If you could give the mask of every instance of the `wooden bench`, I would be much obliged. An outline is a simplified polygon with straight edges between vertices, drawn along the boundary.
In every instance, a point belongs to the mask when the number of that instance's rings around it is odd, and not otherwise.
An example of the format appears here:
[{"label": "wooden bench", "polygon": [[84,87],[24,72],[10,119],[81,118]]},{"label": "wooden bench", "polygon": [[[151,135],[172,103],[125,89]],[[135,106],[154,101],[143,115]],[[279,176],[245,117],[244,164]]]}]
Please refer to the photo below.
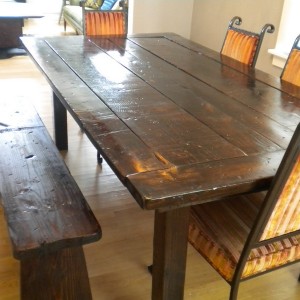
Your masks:
[{"label": "wooden bench", "polygon": [[35,300],[46,299],[92,299],[85,260],[82,245],[99,240],[101,236],[101,228],[69,171],[41,120],[33,108],[22,102],[17,101],[17,103],[1,103],[0,120],[0,190],[4,213],[12,245],[14,257],[20,261],[21,299]]}]

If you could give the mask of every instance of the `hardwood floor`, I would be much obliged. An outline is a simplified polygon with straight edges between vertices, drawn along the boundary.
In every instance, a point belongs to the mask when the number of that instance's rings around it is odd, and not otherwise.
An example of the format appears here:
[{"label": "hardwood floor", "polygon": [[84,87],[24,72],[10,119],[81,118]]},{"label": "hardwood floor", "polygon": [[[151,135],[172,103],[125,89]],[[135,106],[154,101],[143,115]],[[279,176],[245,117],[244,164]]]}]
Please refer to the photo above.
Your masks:
[{"label": "hardwood floor", "polygon": [[[147,265],[152,262],[153,211],[142,211],[136,202],[119,181],[104,161],[102,166],[97,165],[95,149],[71,118],[69,118],[69,150],[61,152],[71,172],[89,203],[101,225],[103,232],[103,237],[99,242],[88,245],[84,247],[93,296],[94,300],[146,300],[151,298],[151,277],[147,271]],[[1,99],[7,98],[13,100],[20,97],[26,99],[34,104],[50,133],[53,131],[52,114],[52,93],[47,83],[28,56],[17,56],[7,59],[0,60],[0,110],[1,108]],[[293,300],[300,299],[300,284],[297,280],[300,270],[300,263],[254,279],[241,284],[239,300]],[[229,285],[189,246],[188,252],[185,294],[185,299],[222,300],[228,299]],[[0,300],[14,300],[19,298],[19,264],[12,256],[2,211],[0,213]],[[57,18],[52,18],[53,24],[49,23],[43,28],[51,28],[50,34],[61,34],[62,30],[61,26],[57,26]],[[34,27],[28,26],[28,32]],[[72,30],[67,33],[72,35]]]}]

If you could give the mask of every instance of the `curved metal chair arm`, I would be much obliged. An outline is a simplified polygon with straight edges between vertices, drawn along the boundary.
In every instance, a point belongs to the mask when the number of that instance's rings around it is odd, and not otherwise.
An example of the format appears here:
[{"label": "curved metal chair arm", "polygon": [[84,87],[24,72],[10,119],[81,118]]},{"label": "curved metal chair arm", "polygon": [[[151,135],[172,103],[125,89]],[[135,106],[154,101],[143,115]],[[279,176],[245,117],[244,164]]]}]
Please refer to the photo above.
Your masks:
[{"label": "curved metal chair arm", "polygon": [[229,28],[233,27],[234,24],[238,26],[240,26],[242,23],[242,18],[238,16],[236,16],[232,18],[229,23]]},{"label": "curved metal chair arm", "polygon": [[272,24],[269,23],[265,24],[261,31],[261,35],[265,33],[265,32],[272,33],[275,31],[275,26]]},{"label": "curved metal chair arm", "polygon": [[292,48],[300,49],[300,46],[299,48],[298,44],[300,40],[300,35],[298,35],[295,40],[293,44]]},{"label": "curved metal chair arm", "polygon": [[266,32],[271,34],[272,33],[275,31],[275,26],[272,24],[268,23],[264,25],[260,33],[259,37],[259,41],[257,46],[257,50],[254,56],[253,62],[253,66],[255,66],[258,56],[264,36]]}]

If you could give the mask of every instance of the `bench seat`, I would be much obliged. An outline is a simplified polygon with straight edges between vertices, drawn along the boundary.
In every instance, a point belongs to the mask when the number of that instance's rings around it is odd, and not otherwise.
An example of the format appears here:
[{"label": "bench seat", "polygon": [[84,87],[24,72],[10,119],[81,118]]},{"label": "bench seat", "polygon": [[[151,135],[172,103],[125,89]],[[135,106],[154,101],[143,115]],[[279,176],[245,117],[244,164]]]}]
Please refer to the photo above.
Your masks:
[{"label": "bench seat", "polygon": [[85,260],[82,245],[96,241],[101,238],[101,228],[79,188],[69,171],[45,127],[33,107],[16,100],[16,103],[2,104],[0,118],[0,198],[10,237],[14,256],[21,264],[21,299],[92,299]]},{"label": "bench seat", "polygon": [[1,157],[5,158],[0,160],[0,185],[4,209],[12,242],[14,255],[18,259],[25,257],[35,251],[55,251],[62,248],[81,245],[100,239],[98,224],[75,181],[60,156],[47,131],[44,127],[2,132],[0,136],[0,145]]}]

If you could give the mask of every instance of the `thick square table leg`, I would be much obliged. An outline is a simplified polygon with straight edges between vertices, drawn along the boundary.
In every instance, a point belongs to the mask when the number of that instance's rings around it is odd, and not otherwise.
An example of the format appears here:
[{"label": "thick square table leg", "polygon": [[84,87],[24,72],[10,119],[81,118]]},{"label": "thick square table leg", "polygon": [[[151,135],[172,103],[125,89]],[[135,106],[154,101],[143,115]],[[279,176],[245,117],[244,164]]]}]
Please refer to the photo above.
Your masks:
[{"label": "thick square table leg", "polygon": [[53,300],[57,299],[80,300],[91,300],[92,298],[88,277],[84,254],[81,246],[78,247],[66,248],[50,254],[37,254],[36,256],[24,259],[21,259],[21,300]]},{"label": "thick square table leg", "polygon": [[56,145],[59,150],[67,150],[68,148],[68,144],[67,125],[67,113],[66,109],[60,101],[58,97],[57,97],[55,93],[53,93],[54,118],[54,133]]},{"label": "thick square table leg", "polygon": [[186,207],[164,212],[155,212],[154,242],[153,259],[152,300],[182,300],[184,295],[184,288],[188,239],[189,207]]}]

